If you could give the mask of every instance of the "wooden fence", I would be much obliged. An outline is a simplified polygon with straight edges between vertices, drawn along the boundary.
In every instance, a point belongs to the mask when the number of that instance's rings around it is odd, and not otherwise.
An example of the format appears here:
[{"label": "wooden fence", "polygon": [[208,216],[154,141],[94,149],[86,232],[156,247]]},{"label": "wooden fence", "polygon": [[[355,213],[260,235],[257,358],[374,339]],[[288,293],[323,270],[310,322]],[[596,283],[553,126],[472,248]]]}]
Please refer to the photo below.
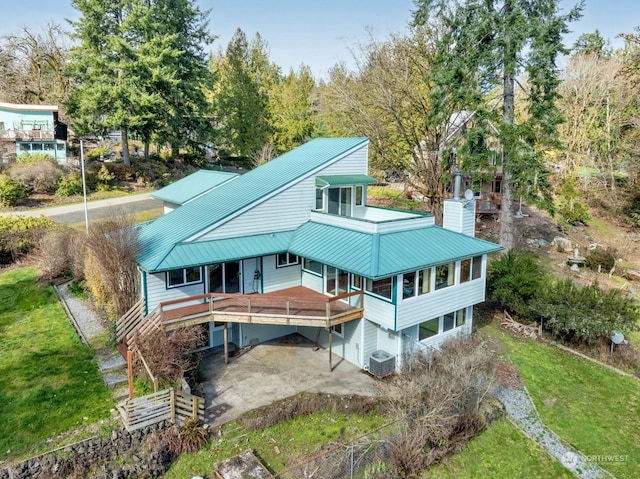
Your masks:
[{"label": "wooden fence", "polygon": [[167,420],[174,424],[182,425],[188,419],[195,419],[204,420],[204,399],[187,393],[170,388],[146,396],[124,401],[118,404],[117,408],[121,415],[125,428],[130,432]]}]

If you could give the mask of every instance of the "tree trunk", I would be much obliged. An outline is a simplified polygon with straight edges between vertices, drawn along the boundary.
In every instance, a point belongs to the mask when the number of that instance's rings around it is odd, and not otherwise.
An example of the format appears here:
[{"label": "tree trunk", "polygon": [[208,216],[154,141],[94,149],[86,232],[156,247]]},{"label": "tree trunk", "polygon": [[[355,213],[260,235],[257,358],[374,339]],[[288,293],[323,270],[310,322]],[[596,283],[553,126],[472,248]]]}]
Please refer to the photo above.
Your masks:
[{"label": "tree trunk", "polygon": [[[503,168],[502,191],[500,218],[500,243],[507,251],[514,247],[513,218],[512,205],[513,201],[512,197],[511,178],[509,161],[509,154],[513,144],[513,134],[512,127],[514,123],[514,97],[516,61],[516,54],[511,39],[507,37],[505,41],[503,63],[504,72],[503,81],[503,120],[506,126],[503,136]],[[504,8],[504,20],[507,25],[505,29],[505,34],[511,30],[508,25],[513,8],[511,1],[506,1]]]},{"label": "tree trunk", "polygon": [[128,134],[126,129],[122,129],[121,131],[122,141],[122,155],[123,161],[125,166],[131,166],[131,163],[129,153]]},{"label": "tree trunk", "polygon": [[149,160],[150,142],[148,140],[144,142],[144,160],[145,162]]}]

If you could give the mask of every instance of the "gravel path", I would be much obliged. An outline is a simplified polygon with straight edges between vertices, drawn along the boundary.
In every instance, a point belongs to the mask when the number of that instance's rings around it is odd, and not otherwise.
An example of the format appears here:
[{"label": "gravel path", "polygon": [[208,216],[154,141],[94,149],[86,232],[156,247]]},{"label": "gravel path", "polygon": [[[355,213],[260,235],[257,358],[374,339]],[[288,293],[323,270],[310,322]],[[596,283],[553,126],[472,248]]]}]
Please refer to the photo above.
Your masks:
[{"label": "gravel path", "polygon": [[501,401],[510,417],[523,432],[543,447],[566,468],[578,477],[586,479],[613,477],[597,465],[589,461],[579,452],[564,443],[559,436],[547,428],[541,420],[535,407],[526,389],[499,387],[495,396]]},{"label": "gravel path", "polygon": [[106,330],[93,310],[88,303],[88,301],[82,300],[74,296],[68,291],[68,287],[71,283],[67,282],[55,287],[58,293],[66,306],[68,314],[71,313],[71,319],[82,338],[87,341],[105,332]]}]

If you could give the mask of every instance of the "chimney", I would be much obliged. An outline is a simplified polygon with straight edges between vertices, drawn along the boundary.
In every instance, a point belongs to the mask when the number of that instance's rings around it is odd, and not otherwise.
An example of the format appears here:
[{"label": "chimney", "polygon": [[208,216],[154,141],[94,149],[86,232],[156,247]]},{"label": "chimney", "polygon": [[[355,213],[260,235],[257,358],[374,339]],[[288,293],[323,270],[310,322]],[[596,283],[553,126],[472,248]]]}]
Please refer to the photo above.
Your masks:
[{"label": "chimney", "polygon": [[465,191],[464,198],[460,198],[461,184],[461,172],[457,168],[454,173],[454,189],[453,198],[444,200],[443,223],[443,227],[447,229],[471,236],[475,236],[475,201],[473,193],[470,189]]}]

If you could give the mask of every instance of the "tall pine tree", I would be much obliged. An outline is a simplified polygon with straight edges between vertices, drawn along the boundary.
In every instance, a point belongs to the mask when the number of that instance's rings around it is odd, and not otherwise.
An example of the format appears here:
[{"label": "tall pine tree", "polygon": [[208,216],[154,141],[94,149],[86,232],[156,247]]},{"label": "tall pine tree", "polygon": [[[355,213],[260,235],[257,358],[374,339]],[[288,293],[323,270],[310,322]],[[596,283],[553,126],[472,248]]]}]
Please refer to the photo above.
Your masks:
[{"label": "tall pine tree", "polygon": [[[497,127],[497,135],[503,150],[503,169],[500,243],[508,249],[514,246],[513,219],[513,196],[522,197],[546,209],[552,208],[549,183],[543,157],[544,148],[557,145],[557,127],[562,118],[555,104],[559,82],[556,62],[559,55],[568,53],[562,42],[562,36],[568,32],[568,23],[579,19],[582,3],[565,13],[560,13],[558,7],[559,0],[469,0],[453,3],[446,0],[415,0],[414,20],[416,24],[434,23],[442,26],[446,31],[438,45],[438,52],[427,80],[433,85],[434,104],[450,111],[452,105],[461,110],[471,110],[474,114],[473,124],[466,132],[466,143],[460,155],[465,170],[472,172],[491,170],[489,143],[491,137],[496,135],[492,125]],[[528,88],[526,92],[523,118],[515,118],[515,87],[521,74],[526,76]]]}]

